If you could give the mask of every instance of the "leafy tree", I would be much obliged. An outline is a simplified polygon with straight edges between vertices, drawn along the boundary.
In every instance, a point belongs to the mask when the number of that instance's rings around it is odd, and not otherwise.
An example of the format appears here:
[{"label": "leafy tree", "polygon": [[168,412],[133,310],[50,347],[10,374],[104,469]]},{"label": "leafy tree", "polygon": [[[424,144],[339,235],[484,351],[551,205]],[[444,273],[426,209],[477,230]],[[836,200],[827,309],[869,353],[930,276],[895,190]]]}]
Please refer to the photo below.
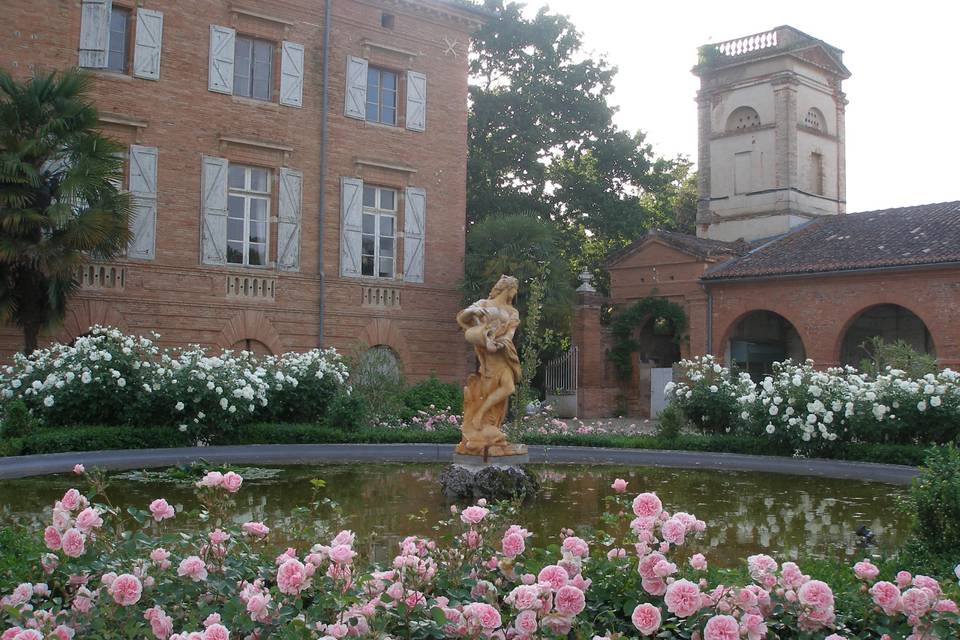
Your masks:
[{"label": "leafy tree", "polygon": [[561,253],[560,237],[552,223],[540,220],[534,214],[516,214],[512,215],[494,215],[472,225],[468,229],[466,240],[465,277],[460,286],[466,304],[487,296],[491,286],[504,274],[515,276],[520,281],[520,290],[514,303],[521,315],[520,335],[523,331],[529,312],[528,306],[530,290],[529,284],[535,280],[542,280],[543,294],[542,305],[543,329],[564,332],[568,329],[573,290],[568,262]]},{"label": "leafy tree", "polygon": [[98,113],[85,97],[88,84],[85,76],[75,70],[38,76],[21,83],[0,69],[0,316],[23,329],[25,353],[35,350],[39,333],[43,328],[63,320],[68,299],[78,286],[74,276],[78,267],[86,258],[109,259],[122,253],[127,245],[131,204],[129,196],[118,189],[123,173],[122,148],[97,131]]}]

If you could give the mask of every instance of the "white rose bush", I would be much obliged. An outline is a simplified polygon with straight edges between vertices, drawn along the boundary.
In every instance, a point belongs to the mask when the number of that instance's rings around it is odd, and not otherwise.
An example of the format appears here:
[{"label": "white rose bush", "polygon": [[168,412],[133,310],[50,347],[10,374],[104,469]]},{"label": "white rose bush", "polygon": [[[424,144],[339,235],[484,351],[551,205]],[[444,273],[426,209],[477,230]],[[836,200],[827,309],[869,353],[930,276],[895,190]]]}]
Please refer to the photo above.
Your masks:
[{"label": "white rose bush", "polygon": [[451,518],[434,526],[440,540],[411,536],[400,541],[388,566],[371,565],[361,554],[365,542],[348,530],[336,532],[337,511],[321,498],[322,482],[316,482],[311,502],[295,512],[295,523],[281,526],[245,520],[234,512],[236,492],[254,490],[234,471],[209,471],[196,482],[197,506],[175,508],[162,498],[123,511],[110,505],[106,475],[79,467],[74,470],[90,479],[92,492],[70,489],[54,505],[41,537],[46,550],[34,562],[32,579],[0,590],[0,638],[7,640],[133,639],[202,640],[447,638],[517,640],[561,638],[628,639],[653,637],[722,640],[781,638],[841,639],[956,638],[960,627],[953,583],[881,568],[866,559],[845,570],[843,591],[804,573],[799,563],[760,554],[744,559],[745,571],[733,582],[710,579],[708,558],[689,549],[707,531],[707,524],[685,511],[669,512],[655,493],[626,494],[626,481],[614,480],[604,529],[585,539],[566,529],[545,547],[536,547],[530,533],[512,520],[517,509],[481,502],[461,509],[453,506]]},{"label": "white rose bush", "polygon": [[91,425],[167,425],[203,434],[248,422],[270,419],[315,420],[322,416],[336,394],[350,394],[349,373],[340,355],[332,349],[257,358],[251,352],[224,350],[215,354],[197,346],[183,349],[160,349],[153,338],[129,336],[114,328],[96,326],[69,345],[55,344],[26,356],[18,353],[11,365],[0,368],[0,397],[5,403],[20,399],[41,424],[49,426]]},{"label": "white rose bush", "polygon": [[900,370],[889,368],[881,375],[870,377],[851,367],[816,369],[812,361],[799,364],[788,361],[774,364],[772,373],[755,384],[745,372],[736,373],[718,364],[712,356],[681,361],[682,382],[667,384],[666,395],[700,430],[758,436],[793,448],[800,453],[814,453],[827,449],[834,443],[940,444],[955,441],[960,435],[960,376],[949,368],[914,380]]}]

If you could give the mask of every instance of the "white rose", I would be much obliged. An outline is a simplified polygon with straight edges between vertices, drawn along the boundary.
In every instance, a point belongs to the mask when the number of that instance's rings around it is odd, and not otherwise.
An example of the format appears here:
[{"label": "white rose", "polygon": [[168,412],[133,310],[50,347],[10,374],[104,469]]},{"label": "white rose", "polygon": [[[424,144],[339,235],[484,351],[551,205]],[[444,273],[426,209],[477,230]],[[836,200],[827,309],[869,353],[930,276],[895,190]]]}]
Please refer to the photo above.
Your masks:
[{"label": "white rose", "polygon": [[43,403],[46,407],[50,407],[54,405],[54,400],[53,396],[46,396],[43,401]]},{"label": "white rose", "polygon": [[765,429],[768,434],[772,434],[775,432],[775,428],[773,424],[771,423],[767,425]]},{"label": "white rose", "polygon": [[176,411],[181,411],[183,410],[185,405],[182,401],[178,401],[175,406]]},{"label": "white rose", "polygon": [[931,407],[937,407],[941,405],[941,398],[938,396],[932,396],[929,401]]}]

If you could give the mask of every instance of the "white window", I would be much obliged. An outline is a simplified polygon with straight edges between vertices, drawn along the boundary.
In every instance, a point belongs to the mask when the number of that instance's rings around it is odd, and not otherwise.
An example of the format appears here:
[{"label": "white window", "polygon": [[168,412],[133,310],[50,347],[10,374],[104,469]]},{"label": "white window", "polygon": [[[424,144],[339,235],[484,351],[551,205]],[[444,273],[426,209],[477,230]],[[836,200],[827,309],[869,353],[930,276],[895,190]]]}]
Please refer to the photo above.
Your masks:
[{"label": "white window", "polygon": [[237,35],[235,49],[234,74],[234,95],[254,98],[262,100],[271,100],[272,83],[273,52],[274,46],[272,42]]},{"label": "white window", "polygon": [[397,192],[391,189],[363,185],[363,208],[361,242],[361,275],[393,279],[395,271],[395,247],[397,200]]},{"label": "white window", "polygon": [[366,105],[366,121],[375,122],[391,125],[395,125],[397,120],[397,99],[398,73],[373,67],[368,67],[367,76]]},{"label": "white window", "polygon": [[268,226],[271,192],[271,176],[268,169],[229,164],[226,262],[230,264],[265,266],[268,261]]},{"label": "white window", "polygon": [[131,13],[129,9],[114,6],[111,10],[108,43],[107,69],[114,72],[127,73],[128,58],[129,28]]}]

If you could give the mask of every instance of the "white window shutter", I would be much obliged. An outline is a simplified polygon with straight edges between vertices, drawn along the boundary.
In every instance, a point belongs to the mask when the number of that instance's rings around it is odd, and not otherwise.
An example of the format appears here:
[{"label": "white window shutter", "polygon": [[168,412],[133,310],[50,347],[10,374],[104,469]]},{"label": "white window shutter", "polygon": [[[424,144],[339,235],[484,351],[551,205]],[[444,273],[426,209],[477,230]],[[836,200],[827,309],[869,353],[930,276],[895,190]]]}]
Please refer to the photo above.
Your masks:
[{"label": "white window shutter", "polygon": [[163,12],[139,8],[136,12],[136,26],[133,71],[134,76],[146,79],[159,80],[163,24]]},{"label": "white window shutter", "polygon": [[210,42],[208,76],[208,87],[210,91],[229,94],[233,93],[235,47],[235,30],[231,28],[217,25],[210,25]]},{"label": "white window shutter", "polygon": [[157,182],[158,148],[131,144],[129,158],[129,184],[134,206],[134,217],[131,221],[131,239],[128,248],[127,255],[132,258],[151,260],[155,257],[155,245],[157,202]]},{"label": "white window shutter", "polygon": [[278,268],[282,271],[291,271],[295,272],[300,270],[300,260],[302,191],[303,173],[300,171],[281,167],[279,177],[278,242]]},{"label": "white window shutter", "polygon": [[361,277],[361,268],[363,197],[363,181],[357,178],[341,177],[341,192],[340,273],[341,277]]},{"label": "white window shutter", "polygon": [[426,82],[426,75],[418,72],[408,71],[406,75],[406,128],[410,130],[419,131],[425,131],[426,99],[427,84]]},{"label": "white window shutter", "polygon": [[304,45],[283,40],[281,50],[281,69],[280,104],[296,107],[302,107],[303,101],[304,57]]},{"label": "white window shutter", "polygon": [[79,66],[91,68],[106,68],[108,61],[109,27],[112,7],[112,0],[82,0],[79,57]]},{"label": "white window shutter", "polygon": [[345,113],[347,117],[365,120],[368,61],[363,58],[348,56],[346,72]]},{"label": "white window shutter", "polygon": [[405,190],[404,225],[404,282],[422,283],[424,279],[426,204],[426,193],[423,188],[409,187]]},{"label": "white window shutter", "polygon": [[204,264],[221,265],[226,263],[228,201],[227,197],[228,161],[223,158],[202,156],[202,206],[201,259]]}]

